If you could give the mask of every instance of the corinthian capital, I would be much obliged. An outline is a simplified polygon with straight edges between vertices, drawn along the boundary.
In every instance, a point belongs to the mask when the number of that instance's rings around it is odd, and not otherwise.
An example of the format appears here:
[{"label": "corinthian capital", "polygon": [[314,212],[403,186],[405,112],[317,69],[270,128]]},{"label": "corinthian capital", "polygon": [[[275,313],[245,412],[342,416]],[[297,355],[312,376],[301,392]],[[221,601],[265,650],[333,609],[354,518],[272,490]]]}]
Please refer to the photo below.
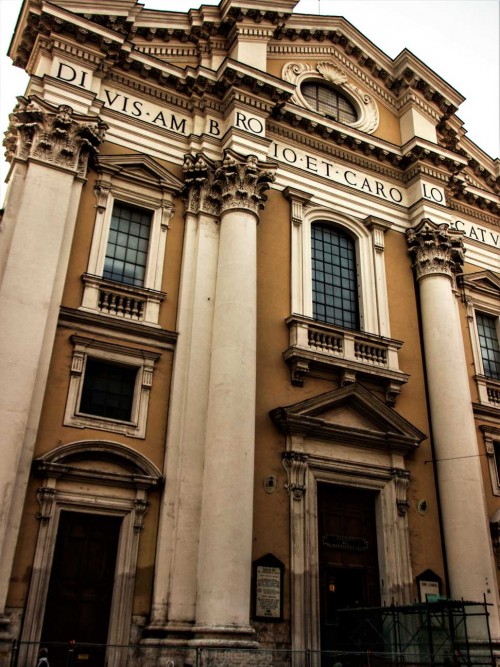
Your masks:
[{"label": "corinthian capital", "polygon": [[188,154],[184,158],[183,170],[184,174],[184,180],[183,197],[186,209],[190,213],[196,214],[203,212],[215,215],[219,215],[220,211],[219,199],[212,189],[216,167],[214,163],[208,158],[201,154],[192,155]]},{"label": "corinthian capital", "polygon": [[443,274],[453,280],[455,274],[459,272],[463,264],[465,251],[463,241],[463,232],[451,228],[446,224],[437,224],[425,218],[414,228],[407,230],[407,240],[410,254],[412,258],[417,280],[428,275],[437,274]]},{"label": "corinthian capital", "polygon": [[3,143],[6,149],[6,160],[11,161],[15,158],[23,160],[33,158],[48,164],[73,171],[77,175],[85,177],[89,155],[97,152],[99,145],[103,140],[107,125],[97,117],[75,113],[70,106],[64,105],[56,107],[38,98],[18,97],[18,103],[10,116],[10,123]]},{"label": "corinthian capital", "polygon": [[230,150],[225,150],[222,164],[216,169],[213,187],[214,192],[218,194],[220,199],[221,213],[233,209],[247,209],[258,215],[260,209],[264,207],[267,198],[264,193],[275,178],[273,172],[276,166],[261,162],[253,155],[244,157]]}]

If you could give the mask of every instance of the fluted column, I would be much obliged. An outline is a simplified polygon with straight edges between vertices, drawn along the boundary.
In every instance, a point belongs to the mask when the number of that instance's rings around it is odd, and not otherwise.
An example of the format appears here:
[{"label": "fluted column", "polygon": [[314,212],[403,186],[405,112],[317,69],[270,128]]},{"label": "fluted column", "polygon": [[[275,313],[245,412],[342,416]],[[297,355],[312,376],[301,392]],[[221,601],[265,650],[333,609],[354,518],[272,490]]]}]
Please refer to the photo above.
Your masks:
[{"label": "fluted column", "polygon": [[260,210],[264,204],[264,192],[273,178],[266,165],[258,162],[254,155],[244,159],[230,151],[226,151],[223,163],[216,171],[214,185],[221,207],[220,240],[217,272],[210,374],[198,572],[198,593],[195,629],[200,637],[234,635],[238,638],[252,633],[249,623],[252,535],[255,415],[256,367],[256,230]]},{"label": "fluted column", "polygon": [[0,293],[0,365],[3,374],[0,386],[0,422],[3,428],[0,443],[0,605],[0,617],[4,610],[5,600],[36,435],[73,235],[74,226],[89,155],[96,151],[103,138],[105,127],[97,118],[74,113],[69,106],[55,107],[39,99],[18,98],[19,102],[10,118],[11,122],[4,144],[7,149],[7,157],[13,164],[11,178],[22,173],[22,185],[17,182],[15,199],[8,198],[3,224],[8,230],[9,251],[1,254],[4,260]]},{"label": "fluted column", "polygon": [[[438,225],[424,218],[419,225],[406,233],[420,292],[421,313],[435,456],[442,509],[444,538],[447,556],[451,598],[482,602],[484,592],[490,604],[490,625],[493,636],[499,637],[498,602],[495,565],[492,552],[477,441],[462,334],[456,298],[453,293],[454,275],[462,268],[464,249],[461,233],[443,224]],[[478,626],[471,630],[477,638],[484,639],[485,628]]]}]

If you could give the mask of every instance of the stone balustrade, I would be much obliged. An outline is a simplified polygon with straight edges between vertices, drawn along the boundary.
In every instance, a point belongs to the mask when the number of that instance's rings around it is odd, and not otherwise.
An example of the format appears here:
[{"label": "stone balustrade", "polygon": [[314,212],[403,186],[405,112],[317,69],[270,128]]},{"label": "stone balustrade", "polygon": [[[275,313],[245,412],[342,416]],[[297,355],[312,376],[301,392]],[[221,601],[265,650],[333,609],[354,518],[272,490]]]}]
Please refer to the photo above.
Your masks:
[{"label": "stone balustrade", "polygon": [[98,276],[84,274],[82,278],[85,286],[81,309],[92,311],[105,315],[158,326],[159,308],[166,295],[162,292],[124,284],[104,279]]},{"label": "stone balustrade", "polygon": [[292,385],[303,386],[306,375],[323,377],[327,374],[340,377],[341,385],[356,381],[356,376],[361,376],[380,383],[385,386],[387,403],[393,404],[402,384],[407,382],[408,376],[399,370],[398,354],[403,342],[364,332],[351,330],[316,321],[300,315],[293,315],[286,320],[290,335],[290,347],[284,352],[284,357],[290,367]]}]

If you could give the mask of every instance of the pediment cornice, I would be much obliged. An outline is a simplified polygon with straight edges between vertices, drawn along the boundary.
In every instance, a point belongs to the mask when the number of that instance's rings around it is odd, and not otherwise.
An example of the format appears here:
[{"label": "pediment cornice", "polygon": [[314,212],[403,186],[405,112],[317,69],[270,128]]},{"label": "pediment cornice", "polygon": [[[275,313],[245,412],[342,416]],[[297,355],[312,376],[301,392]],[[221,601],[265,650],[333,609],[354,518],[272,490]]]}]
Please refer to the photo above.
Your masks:
[{"label": "pediment cornice", "polygon": [[475,292],[479,292],[485,295],[496,299],[500,299],[500,274],[497,274],[489,270],[485,270],[470,274],[462,274],[459,279],[459,282],[465,287]]},{"label": "pediment cornice", "polygon": [[[277,427],[287,435],[295,435],[343,444],[374,448],[408,454],[426,438],[424,434],[393,409],[389,407],[377,396],[358,383],[354,383],[286,407],[276,408],[270,412],[271,418]],[[355,416],[359,416],[359,423],[346,424],[335,418],[337,410],[348,410]]]},{"label": "pediment cornice", "polygon": [[122,174],[129,180],[145,181],[149,183],[154,183],[164,189],[177,193],[181,191],[185,184],[170,172],[153,158],[145,154],[126,154],[124,155],[99,155],[95,160],[95,170],[101,174],[106,173],[111,174],[116,177]]}]

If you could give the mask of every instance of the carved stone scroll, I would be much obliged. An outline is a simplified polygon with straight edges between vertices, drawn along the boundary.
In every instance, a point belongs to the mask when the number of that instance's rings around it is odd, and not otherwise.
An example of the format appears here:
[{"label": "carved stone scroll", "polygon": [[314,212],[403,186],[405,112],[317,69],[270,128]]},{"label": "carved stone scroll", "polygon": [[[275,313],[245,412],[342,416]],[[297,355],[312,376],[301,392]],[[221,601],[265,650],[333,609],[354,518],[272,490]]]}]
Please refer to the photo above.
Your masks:
[{"label": "carved stone scroll", "polygon": [[396,502],[398,515],[402,517],[406,516],[409,505],[407,498],[407,491],[409,484],[409,472],[401,469],[392,470],[396,493]]},{"label": "carved stone scroll", "polygon": [[308,458],[307,454],[292,451],[283,453],[283,466],[287,473],[288,480],[285,487],[294,500],[302,500],[306,489],[306,475],[308,468]]},{"label": "carved stone scroll", "polygon": [[379,125],[379,117],[378,108],[374,98],[368,93],[349,81],[347,74],[336,62],[330,61],[319,62],[314,68],[311,64],[291,62],[283,66],[282,75],[284,80],[296,85],[295,91],[289,101],[305,108],[311,108],[301,91],[301,85],[308,81],[327,82],[337,89],[353,102],[357,110],[358,116],[356,122],[346,124],[352,127],[368,133],[373,133]]}]

